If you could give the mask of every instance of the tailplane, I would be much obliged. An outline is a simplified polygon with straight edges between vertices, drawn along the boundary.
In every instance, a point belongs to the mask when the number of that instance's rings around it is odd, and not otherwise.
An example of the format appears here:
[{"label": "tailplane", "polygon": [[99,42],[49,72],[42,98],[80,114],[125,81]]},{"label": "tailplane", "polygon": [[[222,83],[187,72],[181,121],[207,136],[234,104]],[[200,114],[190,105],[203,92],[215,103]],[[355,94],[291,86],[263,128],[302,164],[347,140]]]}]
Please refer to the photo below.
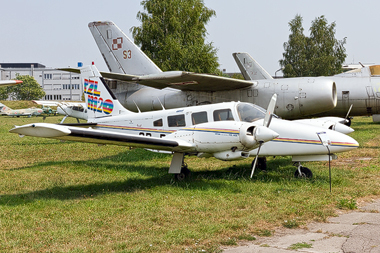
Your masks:
[{"label": "tailplane", "polygon": [[105,82],[95,65],[92,65],[81,68],[81,80],[83,85],[84,91],[85,100],[87,107],[87,112],[89,121],[94,118],[101,118],[111,116],[115,116],[123,114],[133,113],[124,108],[110,89]]},{"label": "tailplane", "polygon": [[233,53],[233,56],[241,72],[245,79],[246,80],[256,80],[269,79],[273,79],[273,77],[256,61],[247,53]]},{"label": "tailplane", "polygon": [[108,67],[111,72],[125,74],[130,74],[139,76],[158,73],[162,72],[153,61],[149,58],[128,38],[124,32],[111,21],[100,21],[98,22],[90,22],[88,26]]}]

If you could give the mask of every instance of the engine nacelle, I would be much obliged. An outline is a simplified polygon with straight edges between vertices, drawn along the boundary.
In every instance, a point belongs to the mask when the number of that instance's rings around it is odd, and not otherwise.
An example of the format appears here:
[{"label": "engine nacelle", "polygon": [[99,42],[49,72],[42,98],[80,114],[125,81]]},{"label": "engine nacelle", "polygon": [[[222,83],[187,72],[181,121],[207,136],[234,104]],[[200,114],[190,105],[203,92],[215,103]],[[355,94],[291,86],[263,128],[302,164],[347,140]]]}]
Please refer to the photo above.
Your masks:
[{"label": "engine nacelle", "polygon": [[[277,80],[273,83],[268,83],[268,89],[259,89],[259,94],[263,94],[263,96],[267,100],[275,93],[278,95],[275,113],[281,117],[287,119],[292,119],[299,118],[303,116],[311,115],[331,110],[335,108],[337,104],[337,96],[336,85],[332,80],[324,78],[308,78],[289,78]],[[260,97],[257,102],[260,106],[264,101],[259,100],[265,99]],[[265,88],[265,84],[261,87]]]}]

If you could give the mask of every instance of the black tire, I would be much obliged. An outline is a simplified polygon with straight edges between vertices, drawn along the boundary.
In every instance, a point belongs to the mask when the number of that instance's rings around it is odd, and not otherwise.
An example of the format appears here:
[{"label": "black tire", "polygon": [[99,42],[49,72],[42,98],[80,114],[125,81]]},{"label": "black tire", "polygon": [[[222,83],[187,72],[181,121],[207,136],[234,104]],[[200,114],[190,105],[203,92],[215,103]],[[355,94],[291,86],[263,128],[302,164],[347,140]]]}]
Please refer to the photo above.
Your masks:
[{"label": "black tire", "polygon": [[301,174],[300,176],[299,172],[297,168],[294,174],[295,177],[298,178],[311,178],[313,177],[313,173],[312,172],[309,168],[305,167],[300,166],[302,167],[300,167]]},{"label": "black tire", "polygon": [[190,171],[187,167],[187,166],[181,168],[181,172],[177,174],[174,174],[174,176],[175,180],[179,181],[183,181],[187,179],[190,175]]}]

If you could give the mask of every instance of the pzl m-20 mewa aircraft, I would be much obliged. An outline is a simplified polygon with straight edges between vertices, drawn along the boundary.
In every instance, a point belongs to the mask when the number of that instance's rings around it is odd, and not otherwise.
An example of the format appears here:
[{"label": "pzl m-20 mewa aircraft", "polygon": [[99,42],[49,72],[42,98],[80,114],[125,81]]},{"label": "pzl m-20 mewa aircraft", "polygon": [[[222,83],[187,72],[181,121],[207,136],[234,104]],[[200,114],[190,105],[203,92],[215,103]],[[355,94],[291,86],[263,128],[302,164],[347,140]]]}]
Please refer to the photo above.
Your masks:
[{"label": "pzl m-20 mewa aircraft", "polygon": [[[88,66],[81,69],[81,75],[83,83],[87,107],[88,124],[92,127],[88,129],[70,125],[65,125],[42,123],[29,124],[13,128],[9,132],[30,136],[95,143],[140,147],[155,150],[169,151],[173,153],[173,158],[168,172],[175,174],[178,179],[185,178],[189,170],[183,165],[184,155],[196,155],[200,157],[213,157],[223,160],[233,160],[244,159],[250,156],[293,156],[293,161],[329,160],[330,154],[348,151],[358,147],[358,143],[352,138],[339,132],[276,118],[272,114],[276,101],[276,95],[273,96],[267,111],[258,106],[243,102],[231,102],[139,113],[131,112],[123,107],[106,84],[95,66]],[[311,176],[311,171],[299,164],[295,174]],[[323,145],[319,136],[321,132],[331,142],[330,151]]]},{"label": "pzl m-20 mewa aircraft", "polygon": [[[366,66],[333,76],[324,77],[320,77],[320,79],[332,80],[336,84],[337,96],[337,106],[331,110],[313,115],[318,117],[325,116],[332,116],[343,117],[347,116],[348,111],[350,111],[349,116],[363,116],[372,115],[375,122],[380,121],[380,65],[373,65],[371,66]],[[245,79],[248,80],[257,81],[261,83],[276,83],[281,82],[282,79],[273,79],[268,75],[258,75],[255,73],[267,73],[248,53],[233,53],[233,56],[241,71]],[[326,117],[330,120],[336,120],[331,117]]]},{"label": "pzl m-20 mewa aircraft", "polygon": [[[89,27],[111,73],[101,72],[104,78],[118,80],[111,83],[110,87],[115,93],[121,103],[129,110],[137,111],[136,104],[143,111],[159,110],[163,104],[165,108],[174,108],[232,101],[239,101],[253,103],[263,107],[267,106],[274,92],[278,95],[275,113],[281,117],[288,119],[292,119],[333,109],[336,105],[336,93],[334,81],[316,78],[290,78],[277,83],[261,83],[254,81],[229,78],[211,75],[179,71],[173,71],[163,72],[111,21],[89,23]],[[129,83],[117,82],[124,81]]]}]

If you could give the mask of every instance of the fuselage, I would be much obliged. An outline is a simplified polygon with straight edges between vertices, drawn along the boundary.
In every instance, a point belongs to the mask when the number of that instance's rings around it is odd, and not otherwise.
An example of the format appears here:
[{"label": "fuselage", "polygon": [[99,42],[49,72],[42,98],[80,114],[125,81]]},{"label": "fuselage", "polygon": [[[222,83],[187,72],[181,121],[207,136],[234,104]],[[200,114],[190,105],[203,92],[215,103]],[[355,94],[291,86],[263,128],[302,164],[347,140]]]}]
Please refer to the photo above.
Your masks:
[{"label": "fuselage", "polygon": [[353,106],[350,113],[350,116],[362,116],[380,114],[380,72],[377,70],[379,66],[375,64],[374,66],[366,67],[353,71],[330,77],[324,77],[327,79],[332,80],[336,83],[337,93],[337,105],[333,110],[326,112],[317,114],[314,116],[336,116],[345,117],[352,103]]},{"label": "fuselage", "polygon": [[[211,146],[223,139],[227,146],[229,141],[234,142],[239,138],[242,126],[242,122],[250,123],[262,127],[265,110],[261,107],[246,103],[236,102],[224,103],[158,111],[139,113],[130,113],[110,117],[89,119],[89,122],[97,123],[97,128],[108,131],[114,131],[143,136],[163,138],[171,139],[172,138],[182,139],[191,142],[201,139],[196,145]],[[263,144],[260,154],[264,156],[311,155],[328,154],[327,149],[322,145],[317,133],[320,132],[326,132],[332,144],[330,148],[330,153],[335,153],[344,152],[358,147],[358,143],[353,138],[335,131],[322,128],[276,118],[272,118],[269,128],[280,135],[273,140]],[[206,139],[198,138],[201,133],[208,133]],[[257,151],[252,149],[249,155],[256,155]],[[245,149],[242,146],[238,149]],[[219,123],[213,125],[212,122]],[[226,150],[224,146],[221,150]],[[193,137],[198,134],[197,138]]]}]

